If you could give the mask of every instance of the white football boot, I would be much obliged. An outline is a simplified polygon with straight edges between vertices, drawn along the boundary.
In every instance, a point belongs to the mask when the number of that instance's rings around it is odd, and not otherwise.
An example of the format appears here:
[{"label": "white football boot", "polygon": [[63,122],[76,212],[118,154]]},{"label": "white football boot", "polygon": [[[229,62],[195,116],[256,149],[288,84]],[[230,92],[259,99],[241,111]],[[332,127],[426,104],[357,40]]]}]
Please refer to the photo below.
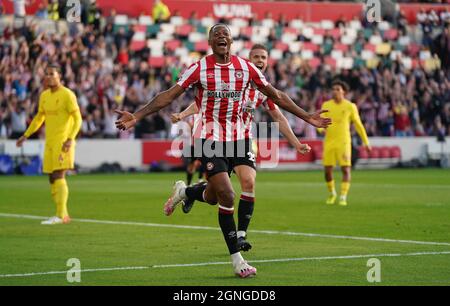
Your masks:
[{"label": "white football boot", "polygon": [[256,276],[257,272],[257,270],[256,268],[251,266],[244,260],[243,260],[233,265],[235,274],[241,278],[244,278]]},{"label": "white football boot", "polygon": [[67,224],[71,222],[70,217],[68,217],[68,216],[62,219],[56,216],[55,216],[53,217],[52,217],[47,220],[42,221],[41,224],[44,225],[50,225],[63,224]]},{"label": "white football boot", "polygon": [[164,211],[165,216],[170,216],[178,205],[184,200],[186,199],[185,193],[186,185],[184,181],[178,181],[174,184],[173,188],[173,192],[171,196],[167,201],[164,206],[163,212]]}]

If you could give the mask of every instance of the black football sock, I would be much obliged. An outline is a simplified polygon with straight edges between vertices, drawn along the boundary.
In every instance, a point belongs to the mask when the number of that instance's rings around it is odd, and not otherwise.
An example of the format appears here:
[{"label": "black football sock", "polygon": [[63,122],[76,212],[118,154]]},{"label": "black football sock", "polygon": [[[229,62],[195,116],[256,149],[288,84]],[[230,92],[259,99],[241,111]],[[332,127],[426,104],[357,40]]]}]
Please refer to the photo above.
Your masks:
[{"label": "black football sock", "polygon": [[187,187],[185,191],[186,196],[191,200],[195,200],[203,202],[205,202],[203,195],[204,191],[206,190],[207,184],[207,183],[202,182],[204,183],[199,183],[194,185],[190,187]]},{"label": "black football sock", "polygon": [[235,208],[227,208],[219,205],[219,210],[218,217],[220,226],[226,243],[229,251],[230,255],[239,252],[237,245],[236,227],[233,214]]},{"label": "black football sock", "polygon": [[193,176],[193,174],[188,172],[187,173],[187,184],[188,186],[191,185],[192,180]]},{"label": "black football sock", "polygon": [[239,203],[238,214],[238,234],[237,232],[238,237],[245,237],[250,222],[253,214],[255,198],[253,193],[247,193],[243,192],[241,195]]}]

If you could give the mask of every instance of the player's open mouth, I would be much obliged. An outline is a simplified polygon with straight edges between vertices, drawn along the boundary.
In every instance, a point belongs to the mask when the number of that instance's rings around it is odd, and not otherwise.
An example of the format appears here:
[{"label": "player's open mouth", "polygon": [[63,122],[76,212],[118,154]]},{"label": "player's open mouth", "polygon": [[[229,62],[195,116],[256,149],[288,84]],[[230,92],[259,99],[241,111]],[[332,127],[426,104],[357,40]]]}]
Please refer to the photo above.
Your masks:
[{"label": "player's open mouth", "polygon": [[226,47],[227,45],[227,43],[225,42],[219,42],[218,41],[217,46],[222,47]]}]

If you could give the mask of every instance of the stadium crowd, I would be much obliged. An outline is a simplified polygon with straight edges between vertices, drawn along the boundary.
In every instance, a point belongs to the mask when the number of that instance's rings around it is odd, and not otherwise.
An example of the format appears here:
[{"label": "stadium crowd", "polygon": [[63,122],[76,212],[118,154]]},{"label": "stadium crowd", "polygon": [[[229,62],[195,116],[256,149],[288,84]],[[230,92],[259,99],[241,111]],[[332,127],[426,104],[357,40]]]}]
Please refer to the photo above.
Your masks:
[{"label": "stadium crowd", "polygon": [[[85,6],[80,23],[69,23],[67,33],[46,33],[33,21],[28,20],[20,27],[7,26],[0,32],[0,138],[19,138],[37,110],[38,97],[43,87],[44,71],[47,63],[57,63],[61,66],[64,85],[76,92],[83,117],[82,138],[171,138],[170,113],[180,111],[193,101],[193,91],[189,91],[170,107],[142,121],[132,134],[126,132],[118,134],[114,124],[117,117],[113,110],[117,108],[133,111],[160,91],[168,88],[175,83],[181,71],[187,67],[172,49],[164,49],[164,56],[175,59],[171,64],[154,67],[148,61],[153,51],[147,47],[134,51],[130,47],[134,33],[132,27],[115,29],[114,14],[105,18],[97,7]],[[442,12],[420,12],[417,17],[418,25],[408,25],[405,17],[400,12],[392,24],[404,35],[419,41],[420,50],[429,50],[440,59],[440,69],[429,70],[421,66],[410,68],[388,54],[380,57],[380,62],[374,67],[360,65],[351,69],[329,69],[323,65],[313,67],[289,51],[285,51],[282,59],[274,63],[267,69],[267,78],[280,89],[287,92],[300,106],[309,111],[315,111],[331,96],[330,84],[337,77],[347,82],[351,89],[348,98],[357,104],[369,136],[427,136],[450,135],[450,12]],[[287,115],[295,133],[299,136],[313,139],[318,137],[314,128],[307,126],[301,121]],[[274,30],[268,38],[272,46],[280,39]],[[54,18],[44,6],[38,18]],[[358,34],[357,42],[353,47],[367,43],[367,37]],[[287,21],[275,20],[276,28],[288,27]],[[339,19],[334,26],[344,28],[348,21]],[[186,22],[195,27],[200,26],[194,16]],[[377,30],[373,24],[362,21],[363,28]],[[266,114],[259,112],[257,119],[270,121]],[[239,38],[247,42],[252,38],[241,33]],[[324,41],[333,41],[335,37],[325,34]],[[325,52],[322,47],[317,53],[322,59]],[[298,41],[310,40],[300,33]],[[351,48],[349,54],[355,53]],[[167,22],[170,18],[159,22]]]}]

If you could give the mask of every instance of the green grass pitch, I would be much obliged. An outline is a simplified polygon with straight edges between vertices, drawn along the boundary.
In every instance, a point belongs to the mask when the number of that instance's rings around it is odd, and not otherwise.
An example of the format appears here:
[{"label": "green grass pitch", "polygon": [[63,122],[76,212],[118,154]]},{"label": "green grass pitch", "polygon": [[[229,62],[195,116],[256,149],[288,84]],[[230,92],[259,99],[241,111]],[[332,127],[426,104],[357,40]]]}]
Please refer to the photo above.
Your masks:
[{"label": "green grass pitch", "polygon": [[[326,206],[324,202],[327,195],[321,171],[266,173],[258,172],[255,211],[248,235],[254,249],[242,255],[259,269],[256,278],[240,280],[233,275],[226,247],[221,233],[218,229],[217,207],[197,202],[190,214],[185,214],[178,208],[170,218],[163,215],[162,206],[170,193],[173,181],[185,178],[183,173],[107,175],[80,175],[67,177],[70,190],[69,211],[74,220],[71,224],[62,226],[41,226],[39,217],[52,216],[54,212],[47,177],[0,177],[0,285],[216,285],[220,286],[237,285],[374,285],[367,281],[368,259],[374,256],[381,261],[381,285],[450,285],[450,172],[443,169],[413,170],[354,171],[348,207]],[[68,258],[79,258],[81,265],[81,283],[68,283],[66,276]],[[235,177],[232,177],[238,199],[240,190]],[[337,187],[339,191],[340,173],[336,171]]]}]

